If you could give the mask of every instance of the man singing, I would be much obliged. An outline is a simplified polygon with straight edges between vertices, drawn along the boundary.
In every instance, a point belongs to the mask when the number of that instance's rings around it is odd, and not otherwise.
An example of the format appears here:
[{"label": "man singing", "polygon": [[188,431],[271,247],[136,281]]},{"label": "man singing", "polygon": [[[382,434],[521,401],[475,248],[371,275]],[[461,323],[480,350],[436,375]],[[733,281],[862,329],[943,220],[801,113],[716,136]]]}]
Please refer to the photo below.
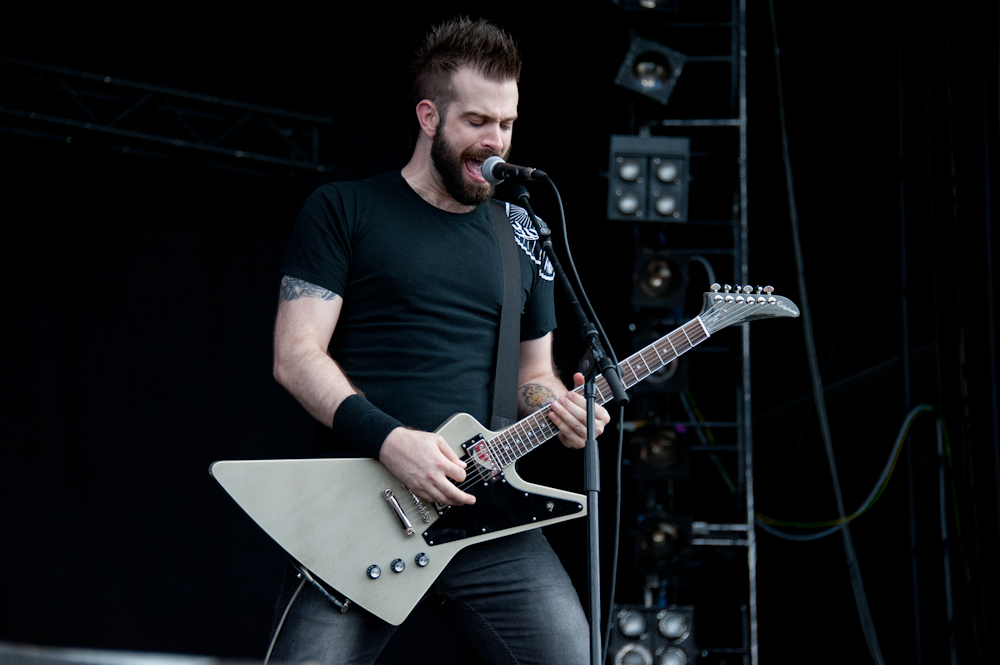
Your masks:
[{"label": "man singing", "polygon": [[[460,18],[433,28],[416,56],[414,98],[418,132],[412,157],[403,169],[358,182],[327,184],[312,194],[302,210],[285,257],[275,332],[275,376],[318,421],[317,455],[375,458],[423,500],[458,506],[476,501],[454,483],[464,481],[467,467],[434,429],[455,412],[467,412],[483,423],[490,423],[504,285],[498,242],[516,242],[520,274],[520,324],[517,404],[520,418],[551,402],[550,416],[564,446],[582,449],[586,436],[585,402],[558,379],[552,362],[552,331],[555,327],[552,270],[530,232],[523,209],[506,207],[515,239],[499,238],[491,219],[493,189],[480,174],[484,159],[509,154],[516,115],[521,58],[511,37],[491,23]],[[554,664],[589,662],[587,623],[574,587],[539,528],[466,547],[456,555],[425,596],[429,608],[469,637],[487,663]],[[318,591],[289,575],[278,609],[288,613],[270,656],[275,662],[373,663],[396,628],[355,605],[343,614]],[[597,407],[598,434],[610,420],[606,410]]]}]

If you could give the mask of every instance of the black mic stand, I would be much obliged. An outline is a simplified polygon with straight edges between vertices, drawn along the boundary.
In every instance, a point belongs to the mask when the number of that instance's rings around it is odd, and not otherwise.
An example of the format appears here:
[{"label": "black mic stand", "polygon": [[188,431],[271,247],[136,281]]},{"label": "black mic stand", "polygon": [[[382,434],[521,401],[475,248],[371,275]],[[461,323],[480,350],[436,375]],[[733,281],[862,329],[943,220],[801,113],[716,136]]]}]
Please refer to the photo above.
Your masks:
[{"label": "black mic stand", "polygon": [[[588,550],[591,665],[601,665],[602,648],[601,633],[601,618],[598,497],[600,492],[600,469],[595,420],[597,390],[596,383],[596,373],[600,371],[612,393],[615,404],[624,405],[629,401],[616,366],[606,353],[595,326],[587,317],[572,285],[556,255],[551,242],[551,231],[543,221],[534,214],[530,204],[530,196],[524,184],[515,184],[516,196],[537,230],[543,251],[553,265],[554,271],[571,305],[580,327],[581,334],[589,349],[580,363],[580,368],[585,377],[584,394],[587,405],[587,436],[585,450],[585,481],[588,509]],[[552,181],[548,180],[554,191],[559,195]]]}]

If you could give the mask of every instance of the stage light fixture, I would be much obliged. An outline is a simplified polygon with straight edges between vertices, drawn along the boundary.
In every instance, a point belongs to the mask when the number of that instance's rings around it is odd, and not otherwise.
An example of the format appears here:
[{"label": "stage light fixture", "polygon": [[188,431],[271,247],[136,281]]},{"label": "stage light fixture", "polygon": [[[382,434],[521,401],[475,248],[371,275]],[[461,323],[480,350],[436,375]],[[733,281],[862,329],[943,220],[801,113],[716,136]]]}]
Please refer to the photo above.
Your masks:
[{"label": "stage light fixture", "polygon": [[663,105],[667,104],[686,61],[686,56],[654,41],[635,36],[615,78],[615,84],[653,99]]},{"label": "stage light fixture", "polygon": [[666,137],[642,137],[626,135],[612,135],[611,142],[609,177],[608,218],[617,220],[683,222],[687,220],[688,165],[690,154],[690,140],[686,138]]},{"label": "stage light fixture", "polygon": [[[612,632],[608,653],[614,655],[607,661],[616,665],[686,665],[694,663],[697,655],[694,637],[694,625],[693,606],[648,607],[616,604],[612,610],[616,613],[618,630]],[[635,629],[640,625],[647,628],[636,634]],[[623,626],[628,626],[630,630],[627,634]]]},{"label": "stage light fixture", "polygon": [[689,618],[682,613],[677,611],[663,611],[657,615],[657,624],[660,634],[671,640],[678,641],[682,641],[689,636],[691,629]]},{"label": "stage light fixture", "polygon": [[636,252],[632,304],[638,307],[662,309],[670,309],[678,316],[683,314],[689,281],[690,257],[683,255],[679,255],[647,248],[643,248]]},{"label": "stage light fixture", "polygon": [[638,611],[628,609],[624,609],[618,613],[617,622],[620,631],[627,637],[638,637],[647,631],[647,623],[645,614]]},{"label": "stage light fixture", "polygon": [[636,430],[634,438],[638,458],[640,463],[637,467],[637,472],[643,477],[655,479],[678,478],[689,478],[691,473],[690,445],[686,430],[683,426],[647,426]]},{"label": "stage light fixture", "polygon": [[675,12],[679,10],[679,0],[624,0],[624,9],[627,11],[646,11],[655,10],[661,12]]},{"label": "stage light fixture", "polygon": [[666,647],[660,655],[659,654],[657,665],[687,665],[689,662],[686,653],[681,649],[677,647]]},{"label": "stage light fixture", "polygon": [[636,567],[647,572],[659,572],[667,570],[678,570],[687,568],[690,564],[692,518],[682,518],[671,515],[661,509],[656,509],[641,515],[637,518]]},{"label": "stage light fixture", "polygon": [[646,647],[640,644],[630,643],[624,645],[616,652],[614,661],[615,665],[653,665],[653,656]]}]

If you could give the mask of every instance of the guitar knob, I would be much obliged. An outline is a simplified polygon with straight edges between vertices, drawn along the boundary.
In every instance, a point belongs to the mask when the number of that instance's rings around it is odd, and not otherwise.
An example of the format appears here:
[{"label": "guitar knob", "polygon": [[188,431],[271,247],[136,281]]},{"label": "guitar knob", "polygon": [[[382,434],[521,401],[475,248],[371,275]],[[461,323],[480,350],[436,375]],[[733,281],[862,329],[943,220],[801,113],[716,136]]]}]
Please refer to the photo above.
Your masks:
[{"label": "guitar knob", "polygon": [[424,553],[419,553],[415,558],[415,563],[420,567],[426,567],[429,563],[429,557]]},{"label": "guitar knob", "polygon": [[378,565],[374,565],[369,566],[367,570],[367,575],[369,578],[374,580],[379,578],[381,575],[381,569]]},{"label": "guitar knob", "polygon": [[392,561],[390,565],[393,572],[396,573],[402,573],[405,568],[405,562],[401,559],[397,558]]}]

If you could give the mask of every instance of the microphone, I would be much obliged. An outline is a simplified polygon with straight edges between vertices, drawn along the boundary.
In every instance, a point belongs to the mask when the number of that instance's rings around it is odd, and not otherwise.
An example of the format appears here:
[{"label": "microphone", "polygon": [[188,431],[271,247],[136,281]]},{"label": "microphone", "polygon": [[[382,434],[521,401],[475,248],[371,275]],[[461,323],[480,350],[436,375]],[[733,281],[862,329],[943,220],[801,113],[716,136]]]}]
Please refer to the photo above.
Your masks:
[{"label": "microphone", "polygon": [[547,178],[547,174],[539,169],[518,166],[504,162],[503,158],[498,156],[491,156],[484,161],[481,168],[482,177],[490,184],[497,185],[508,179],[518,181],[528,181],[543,180]]}]

